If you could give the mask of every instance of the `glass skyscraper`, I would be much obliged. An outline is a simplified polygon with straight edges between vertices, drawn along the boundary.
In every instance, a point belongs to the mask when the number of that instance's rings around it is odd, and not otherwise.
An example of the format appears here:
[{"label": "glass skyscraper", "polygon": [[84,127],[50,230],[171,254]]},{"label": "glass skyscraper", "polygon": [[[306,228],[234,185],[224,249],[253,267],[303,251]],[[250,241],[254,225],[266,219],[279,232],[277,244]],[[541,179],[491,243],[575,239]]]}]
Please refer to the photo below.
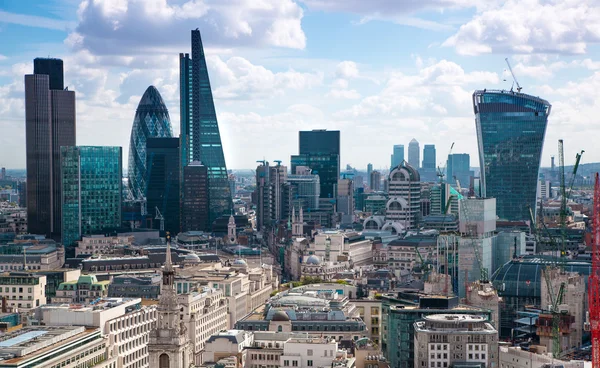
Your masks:
[{"label": "glass skyscraper", "polygon": [[501,219],[517,221],[529,219],[529,208],[535,209],[537,182],[544,139],[551,106],[548,102],[540,98],[516,92],[483,90],[473,93],[473,101],[476,124],[481,172],[481,190],[483,197],[496,197],[497,209],[497,216]]},{"label": "glass skyscraper", "polygon": [[393,152],[391,156],[391,163],[390,170],[391,170],[401,164],[405,160],[404,149],[404,145],[394,145],[393,148]]},{"label": "glass skyscraper", "polygon": [[418,170],[420,167],[420,147],[419,142],[415,139],[413,138],[410,142],[408,146],[408,164],[414,168]]},{"label": "glass skyscraper", "polygon": [[232,197],[223,150],[203,47],[199,29],[191,30],[192,46],[191,59],[189,54],[180,54],[180,82],[181,164],[182,168],[191,162],[199,162],[207,167],[209,178],[209,222],[212,226],[213,221],[220,216],[230,214],[233,208]]},{"label": "glass skyscraper", "polygon": [[[148,213],[156,217],[156,210],[157,208],[164,219],[164,231],[168,231],[174,236],[180,232],[180,143],[179,138],[149,138],[147,141],[147,163],[146,165],[148,173],[147,206]],[[156,219],[154,228],[160,228],[160,223]],[[164,232],[160,232],[163,237]]]},{"label": "glass skyscraper", "polygon": [[470,179],[474,174],[474,172],[470,170],[470,155],[465,153],[458,153],[454,154],[450,154],[447,161],[446,168],[447,173],[446,178],[447,182],[454,186],[456,185],[456,179],[458,179],[462,187],[468,187],[470,184]]},{"label": "glass skyscraper", "polygon": [[61,147],[62,179],[62,242],[65,247],[73,247],[82,235],[102,234],[110,230],[118,229],[121,225],[122,171],[122,147],[107,147],[81,146],[79,147]]},{"label": "glass skyscraper", "polygon": [[312,170],[312,174],[319,174],[320,182],[320,194],[321,198],[335,198],[335,188],[340,177],[340,131],[314,130],[310,131],[299,131],[299,155],[295,155],[291,156],[292,173],[296,173],[296,167],[301,166],[307,166]]},{"label": "glass skyscraper", "polygon": [[137,107],[130,138],[128,174],[129,182],[129,188],[133,197],[141,199],[146,197],[147,184],[146,155],[146,143],[148,138],[159,138],[172,137],[172,128],[167,108],[158,90],[153,86],[149,86],[143,95]]}]

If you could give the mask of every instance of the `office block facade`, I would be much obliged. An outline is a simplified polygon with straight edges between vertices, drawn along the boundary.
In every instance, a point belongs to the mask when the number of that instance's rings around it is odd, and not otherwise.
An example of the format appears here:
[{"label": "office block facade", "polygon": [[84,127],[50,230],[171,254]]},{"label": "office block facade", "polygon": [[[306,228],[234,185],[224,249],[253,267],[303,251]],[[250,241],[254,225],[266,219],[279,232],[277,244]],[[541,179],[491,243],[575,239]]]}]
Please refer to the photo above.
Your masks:
[{"label": "office block facade", "polygon": [[418,170],[420,167],[420,147],[419,142],[415,139],[413,138],[410,142],[408,148],[408,161],[409,165]]},{"label": "office block facade", "polygon": [[391,156],[391,160],[390,169],[392,169],[396,167],[402,163],[405,159],[404,149],[404,145],[394,145],[393,148],[393,152]]},{"label": "office block facade", "polygon": [[535,209],[537,182],[542,150],[551,106],[547,101],[537,97],[510,91],[501,91],[483,90],[474,92],[473,99],[481,172],[481,189],[483,197],[495,197],[497,201],[497,214],[500,219],[513,220],[528,220],[530,207]]},{"label": "office block facade", "polygon": [[474,175],[474,172],[470,170],[470,155],[465,153],[457,153],[448,155],[446,175],[447,181],[453,185],[456,185],[456,179],[458,179],[462,187],[467,187],[471,182],[470,178]]},{"label": "office block facade", "polygon": [[56,238],[60,238],[61,228],[61,146],[72,146],[76,144],[75,92],[63,89],[62,61],[57,59],[35,59],[34,64],[35,68],[40,74],[25,75],[25,118],[26,124],[27,194],[28,228],[30,233],[42,234]]},{"label": "office block facade", "polygon": [[424,145],[423,153],[423,157],[422,168],[425,169],[431,169],[435,170],[436,166],[436,152],[435,145],[429,144],[425,144],[427,145]]},{"label": "office block facade", "polygon": [[411,229],[415,228],[420,220],[421,193],[420,176],[417,170],[405,162],[404,164],[395,168],[389,175],[388,181],[389,185],[389,198],[386,207],[386,221],[391,221],[398,224],[404,229]]},{"label": "office block facade", "polygon": [[288,220],[290,212],[291,199],[290,186],[288,182],[287,167],[279,164],[275,166],[270,166],[268,162],[264,161],[262,165],[258,166],[256,170],[256,194],[257,204],[256,222],[257,230],[261,230],[275,226],[279,222]]},{"label": "office block facade", "polygon": [[208,168],[198,162],[193,162],[184,167],[182,187],[183,190],[181,215],[182,217],[182,232],[193,231],[210,231],[209,217],[208,178]]},{"label": "office block facade", "polygon": [[319,175],[321,188],[320,192],[321,198],[335,198],[335,187],[340,176],[340,131],[315,130],[310,131],[299,131],[299,155],[291,156],[292,172],[295,172],[296,166],[306,166],[310,168],[313,174]]},{"label": "office block facade", "polygon": [[147,182],[146,155],[146,142],[148,138],[167,138],[172,137],[172,130],[168,110],[158,90],[153,86],[149,86],[146,90],[139,103],[135,115],[130,138],[129,157],[128,173],[129,183],[129,189],[134,198],[142,199],[146,197]]},{"label": "office block facade", "polygon": [[180,113],[181,155],[180,164],[183,169],[189,162],[199,161],[208,168],[209,180],[209,194],[210,206],[209,223],[212,224],[215,219],[221,216],[230,214],[233,208],[232,197],[219,129],[200,31],[196,29],[191,31],[192,48],[191,59],[189,54],[180,54]]},{"label": "office block facade", "polygon": [[80,147],[61,147],[62,175],[62,242],[65,247],[75,247],[83,235],[96,234],[119,228],[121,223],[122,173],[122,147],[104,147],[82,146]]},{"label": "office block facade", "polygon": [[[180,231],[180,171],[179,138],[149,138],[147,141],[147,149],[146,166],[148,171],[147,208],[149,214],[154,215],[153,218],[157,216],[157,210],[164,219],[164,232],[169,232],[177,235]],[[155,219],[154,228],[160,228],[160,219]]]},{"label": "office block facade", "polygon": [[320,179],[318,175],[310,173],[305,173],[303,174],[292,174],[287,176],[287,182],[289,183],[293,202],[297,209],[301,207],[308,211],[319,210],[320,186]]}]

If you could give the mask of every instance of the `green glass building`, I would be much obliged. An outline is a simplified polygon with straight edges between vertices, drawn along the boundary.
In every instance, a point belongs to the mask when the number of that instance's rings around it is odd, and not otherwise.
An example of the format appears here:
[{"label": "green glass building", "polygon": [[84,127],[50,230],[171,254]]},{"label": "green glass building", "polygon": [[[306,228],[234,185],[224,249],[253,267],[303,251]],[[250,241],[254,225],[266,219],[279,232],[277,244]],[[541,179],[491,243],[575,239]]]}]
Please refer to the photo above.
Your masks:
[{"label": "green glass building", "polygon": [[183,175],[183,168],[192,162],[199,162],[207,167],[209,184],[209,222],[210,226],[219,216],[231,214],[233,207],[232,196],[217,119],[200,31],[196,29],[191,31],[192,44],[191,48],[192,54],[180,54],[180,99],[181,169],[181,175]]},{"label": "green glass building", "polygon": [[473,99],[481,173],[481,191],[483,197],[493,197],[497,199],[497,216],[501,219],[512,221],[529,220],[529,209],[535,209],[538,174],[548,118],[552,106],[546,101],[537,97],[511,91],[502,91],[482,90],[474,92]]},{"label": "green glass building", "polygon": [[78,146],[76,147],[61,147],[62,185],[62,224],[63,228],[62,242],[65,247],[76,246],[76,242],[84,235],[101,234],[120,227],[121,223],[122,164],[122,147]]}]

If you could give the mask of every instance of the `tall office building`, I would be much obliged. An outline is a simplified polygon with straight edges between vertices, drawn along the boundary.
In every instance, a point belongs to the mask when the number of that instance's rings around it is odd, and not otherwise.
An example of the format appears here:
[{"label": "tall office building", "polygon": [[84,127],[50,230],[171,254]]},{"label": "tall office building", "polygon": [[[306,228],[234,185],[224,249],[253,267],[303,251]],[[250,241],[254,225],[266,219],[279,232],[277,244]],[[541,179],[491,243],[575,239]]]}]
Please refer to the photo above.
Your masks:
[{"label": "tall office building", "polygon": [[183,181],[182,186],[183,188],[181,216],[182,214],[182,232],[193,231],[210,231],[209,216],[209,210],[208,206],[209,202],[208,193],[208,172],[207,167],[198,162],[191,162],[183,169]]},{"label": "tall office building", "polygon": [[353,180],[349,179],[339,179],[337,185],[337,190],[336,207],[337,211],[340,215],[341,224],[351,224],[354,220],[354,212],[355,208],[354,197],[354,184]]},{"label": "tall office building", "polygon": [[322,198],[326,198],[335,199],[335,188],[340,177],[340,131],[314,130],[310,131],[299,131],[299,155],[295,155],[291,157],[292,169],[294,173],[297,166],[306,166],[310,168],[313,174],[319,175],[321,188],[320,193]]},{"label": "tall office building", "polygon": [[551,105],[545,100],[525,94],[506,91],[479,90],[474,92],[473,101],[477,132],[481,173],[481,189],[483,197],[495,197],[497,201],[497,216],[502,219],[511,220],[528,220],[530,207],[535,209],[537,182],[543,144]]},{"label": "tall office building", "polygon": [[146,181],[147,177],[146,164],[146,142],[148,138],[165,138],[172,137],[172,130],[168,110],[158,90],[153,86],[149,86],[143,95],[137,107],[131,132],[129,152],[129,162],[128,169],[129,187],[132,195],[136,198],[141,199],[146,197]]},{"label": "tall office building", "polygon": [[61,146],[75,146],[76,140],[75,92],[64,89],[62,66],[62,60],[35,58],[34,63],[34,74],[25,76],[25,100],[27,179],[27,197],[28,231],[35,234],[42,234],[60,240],[61,230]]},{"label": "tall office building", "polygon": [[319,210],[320,186],[320,179],[318,175],[312,174],[310,169],[305,167],[299,166],[296,170],[295,174],[291,174],[287,176],[287,180],[290,185],[291,194],[293,203],[292,206],[298,209],[302,208],[307,212]]},{"label": "tall office building", "polygon": [[371,174],[373,170],[373,166],[370,162],[367,166],[367,179],[368,183],[367,183],[369,188],[371,188],[372,185],[371,180]]},{"label": "tall office building", "polygon": [[381,191],[381,175],[379,171],[372,171],[370,176],[371,186],[372,191]]},{"label": "tall office building", "polygon": [[435,170],[436,166],[436,152],[435,145],[429,144],[425,144],[427,145],[424,145],[423,153],[423,157],[422,168],[425,169],[430,169]]},{"label": "tall office building", "polygon": [[389,198],[386,208],[386,220],[400,225],[400,227],[394,227],[396,230],[400,228],[404,230],[413,229],[417,226],[420,220],[421,192],[420,176],[418,171],[409,164],[404,163],[400,166],[395,168],[390,172],[388,181],[389,183]]},{"label": "tall office building", "polygon": [[414,169],[419,170],[420,166],[420,149],[419,142],[415,139],[413,138],[410,142],[408,148],[408,161],[409,165],[413,167]]},{"label": "tall office building", "polygon": [[458,179],[462,187],[467,187],[470,183],[470,178],[475,174],[470,168],[470,155],[465,153],[458,153],[456,154],[450,154],[448,157],[446,174],[447,182],[451,184],[451,185],[455,185],[457,179]]},{"label": "tall office building", "polygon": [[393,152],[391,156],[391,163],[390,170],[391,170],[401,164],[405,159],[404,149],[404,145],[394,145],[393,148]]},{"label": "tall office building", "polygon": [[122,169],[122,147],[107,147],[81,146],[79,147],[61,147],[62,175],[62,242],[65,247],[74,247],[83,235],[102,234],[121,227]]},{"label": "tall office building", "polygon": [[[180,232],[180,147],[179,138],[148,138],[146,144],[147,150],[146,165],[148,173],[147,192],[147,209],[149,214],[155,219],[158,211],[164,220],[164,230],[160,233],[169,232],[174,236]],[[161,228],[160,220],[155,220],[154,228]]]},{"label": "tall office building", "polygon": [[425,182],[432,182],[436,181],[437,177],[436,166],[436,152],[435,145],[429,144],[424,145],[423,154],[422,166],[420,172],[421,180]]},{"label": "tall office building", "polygon": [[275,166],[270,166],[268,162],[264,161],[256,170],[256,195],[257,209],[256,220],[257,230],[261,230],[275,226],[279,221],[286,221],[289,217],[291,200],[290,185],[287,180],[287,167],[279,164]]},{"label": "tall office building", "polygon": [[223,215],[229,215],[233,209],[232,197],[224,155],[206,62],[200,32],[197,28],[191,31],[191,44],[192,54],[180,54],[180,101],[181,167],[185,167],[189,162],[198,161],[207,167],[209,175],[209,222],[211,226],[215,219]]}]

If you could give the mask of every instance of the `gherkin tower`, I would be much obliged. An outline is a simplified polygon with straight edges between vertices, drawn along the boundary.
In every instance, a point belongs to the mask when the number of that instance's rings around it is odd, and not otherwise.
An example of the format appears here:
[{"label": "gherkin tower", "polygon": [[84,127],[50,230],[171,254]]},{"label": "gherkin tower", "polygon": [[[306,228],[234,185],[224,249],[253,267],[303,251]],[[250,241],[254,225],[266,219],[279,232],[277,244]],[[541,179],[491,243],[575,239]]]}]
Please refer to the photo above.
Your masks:
[{"label": "gherkin tower", "polygon": [[172,137],[172,130],[168,110],[158,90],[153,86],[149,86],[143,95],[138,105],[135,116],[131,133],[130,143],[128,173],[129,183],[129,188],[134,197],[139,198],[146,197],[147,183],[146,158],[146,143],[148,138],[168,138]]}]

